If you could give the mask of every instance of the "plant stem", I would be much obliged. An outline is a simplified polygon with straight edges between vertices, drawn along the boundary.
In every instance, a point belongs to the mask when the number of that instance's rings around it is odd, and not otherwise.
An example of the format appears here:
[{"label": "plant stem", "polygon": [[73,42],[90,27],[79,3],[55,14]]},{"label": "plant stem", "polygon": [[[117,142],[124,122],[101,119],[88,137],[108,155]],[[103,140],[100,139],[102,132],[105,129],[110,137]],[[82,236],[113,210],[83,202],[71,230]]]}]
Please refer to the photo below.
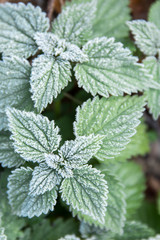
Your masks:
[{"label": "plant stem", "polygon": [[71,100],[77,104],[79,104],[77,105],[81,104],[83,103],[79,100],[75,98],[71,95],[68,93],[64,93],[64,96]]}]

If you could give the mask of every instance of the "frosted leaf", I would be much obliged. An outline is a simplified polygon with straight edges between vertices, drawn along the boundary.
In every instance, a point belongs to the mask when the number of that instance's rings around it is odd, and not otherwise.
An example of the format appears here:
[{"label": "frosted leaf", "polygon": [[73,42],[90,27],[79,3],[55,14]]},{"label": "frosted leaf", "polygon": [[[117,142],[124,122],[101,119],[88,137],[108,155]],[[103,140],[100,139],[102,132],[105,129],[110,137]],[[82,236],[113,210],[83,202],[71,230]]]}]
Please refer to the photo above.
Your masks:
[{"label": "frosted leaf", "polygon": [[45,154],[45,160],[48,166],[49,167],[54,169],[58,169],[58,167],[61,161],[61,159],[58,155],[52,154]]},{"label": "frosted leaf", "polygon": [[[157,120],[160,114],[160,89],[158,90],[151,88],[147,91],[148,101],[148,105],[150,109],[150,113],[152,113],[154,119]],[[159,61],[154,57],[147,57],[144,61],[145,68],[148,69],[149,73],[153,75],[154,80],[159,83],[160,83],[160,61]]]},{"label": "frosted leaf", "polygon": [[124,93],[131,94],[131,93],[144,90],[154,86],[155,88],[160,87],[157,83],[154,82],[148,72],[144,69],[142,64],[138,64],[137,61],[138,61],[137,57],[133,57],[129,49],[125,49],[121,43],[114,42],[113,38],[100,37],[102,38],[96,38],[93,40],[91,40],[83,46],[83,52],[88,55],[89,60],[81,64],[77,64],[74,69],[76,78],[77,78],[79,87],[83,87],[86,91],[91,93],[94,97],[97,93],[102,96],[109,97],[109,94],[116,96],[121,95]]},{"label": "frosted leaf", "polygon": [[151,237],[147,239],[142,239],[145,240],[160,240],[160,235],[156,235],[155,237]]},{"label": "frosted leaf", "polygon": [[106,160],[114,157],[120,153],[125,147],[129,143],[130,139],[136,132],[135,128],[140,124],[139,118],[142,116],[143,110],[144,112],[145,101],[144,97],[132,96],[134,97],[127,96],[123,97],[111,97],[108,99],[104,98],[100,99],[96,97],[91,101],[90,99],[81,106],[77,108],[76,121],[74,124],[75,134],[77,136],[87,136],[91,134],[97,134],[105,136],[101,148],[95,156],[100,160]]},{"label": "frosted leaf", "polygon": [[108,194],[108,190],[107,183],[104,179],[104,175],[103,175],[96,169],[90,167],[92,166],[85,165],[83,166],[73,170],[73,177],[68,178],[64,179],[61,185],[62,199],[69,205],[74,209],[88,215],[94,219],[96,221],[103,224],[106,210]]},{"label": "frosted leaf", "polygon": [[74,62],[84,62],[88,60],[88,59],[87,55],[83,53],[81,49],[77,46],[73,44],[67,42],[63,39],[59,39],[55,34],[49,33],[36,33],[35,36],[36,41],[39,48],[40,49],[47,55],[58,56],[60,56],[61,59]]},{"label": "frosted leaf", "polygon": [[7,113],[9,121],[9,126],[10,130],[12,133],[12,138],[14,142],[14,147],[16,152],[20,154],[26,161],[40,162],[44,160],[44,153],[51,153],[55,151],[58,147],[61,139],[60,135],[58,135],[59,129],[58,127],[55,127],[54,121],[49,121],[48,118],[41,115],[37,115],[31,112],[27,112],[8,108]]},{"label": "frosted leaf", "polygon": [[67,141],[64,144],[60,149],[59,151],[59,155],[63,158],[66,163],[66,165],[71,165],[72,168],[77,168],[75,167],[80,166],[87,163],[98,151],[101,147],[103,136],[98,135],[96,136],[95,136],[92,134],[88,136],[78,136],[75,140]]},{"label": "frosted leaf", "polygon": [[30,76],[30,72],[31,68],[29,62],[22,58],[16,57],[17,56],[12,56],[10,57],[4,57],[2,62],[1,60],[0,63],[0,82],[1,86],[0,95],[0,130],[3,129],[7,130],[6,129],[8,128],[7,123],[7,117],[5,113],[5,108],[8,106],[12,107],[12,106],[16,107],[20,109],[32,110],[33,108],[33,103],[31,99],[31,95],[29,91],[30,86],[29,82]]},{"label": "frosted leaf", "polygon": [[16,153],[15,154],[14,149],[12,141],[8,138],[11,136],[7,133],[9,132],[0,132],[0,162],[2,166],[2,167],[6,167],[10,168],[15,167],[19,167],[19,166],[24,164],[25,161]]},{"label": "frosted leaf", "polygon": [[116,0],[105,0],[107,1],[102,0],[98,0],[97,7],[96,16],[93,22],[93,32],[92,36],[99,37],[103,36],[119,38],[127,37],[128,35],[128,30],[126,24],[125,24],[127,20],[130,20],[130,10],[128,6],[129,4],[129,0],[118,1]]},{"label": "frosted leaf", "polygon": [[89,38],[91,31],[92,27],[92,23],[95,16],[96,6],[96,1],[93,0],[93,1],[85,3],[77,4],[72,4],[71,6],[67,6],[62,9],[62,13],[58,15],[57,19],[55,19],[53,23],[52,28],[53,33],[60,37],[58,38],[64,39],[68,42],[75,44],[79,46],[83,45],[84,42]]},{"label": "frosted leaf", "polygon": [[32,98],[35,103],[35,106],[38,110],[40,112],[46,107],[47,107],[48,103],[52,103],[54,97],[55,98],[56,98],[63,88],[67,86],[68,82],[71,81],[71,64],[67,61],[63,60],[59,58],[55,59],[53,56],[41,55],[33,61],[31,76],[31,86]]},{"label": "frosted leaf", "polygon": [[42,195],[38,195],[34,196],[30,194],[29,193],[29,185],[32,178],[32,172],[33,172],[31,168],[25,168],[21,167],[20,169],[17,169],[13,171],[12,172],[8,179],[8,194],[9,202],[12,208],[14,214],[18,215],[19,216],[32,218],[34,216],[40,216],[42,213],[47,214],[49,210],[53,211],[57,196],[57,189],[55,188],[50,191],[46,192]]},{"label": "frosted leaf", "polygon": [[5,229],[0,226],[0,240],[7,240],[7,237],[4,233]]},{"label": "frosted leaf", "polygon": [[149,10],[149,14],[148,19],[151,23],[152,21],[160,30],[160,13],[159,15],[160,11],[160,1],[158,0],[156,2],[152,4]]},{"label": "frosted leaf", "polygon": [[60,240],[80,240],[80,238],[79,238],[74,235],[66,235],[66,236],[59,239]]},{"label": "frosted leaf", "polygon": [[109,189],[108,198],[108,204],[106,213],[105,218],[105,228],[108,230],[110,230],[115,233],[122,234],[123,232],[123,226],[124,228],[126,217],[125,219],[126,209],[126,205],[124,188],[120,181],[110,172],[112,171],[105,170],[101,172],[104,174],[105,174],[105,180],[107,181],[108,185],[108,191]]},{"label": "frosted leaf", "polygon": [[35,167],[32,174],[32,178],[30,182],[30,185],[29,190],[30,190],[29,194],[34,195],[32,196],[43,194],[48,191],[50,191],[58,185],[60,184],[61,177],[58,174],[55,170],[50,168],[45,164],[43,163],[44,164],[40,164],[40,166]]},{"label": "frosted leaf", "polygon": [[135,42],[136,44],[144,54],[149,55],[156,55],[160,49],[160,29],[157,28],[154,23],[147,22],[144,20],[133,20],[135,21],[127,22],[127,24],[129,27],[135,38]]},{"label": "frosted leaf", "polygon": [[40,7],[35,7],[30,3],[26,5],[22,3],[15,4],[8,3],[0,5],[0,33],[1,31],[0,40],[0,52],[4,52],[7,55],[14,54],[23,57],[27,58],[36,53],[38,49],[36,44],[34,40],[34,36],[35,32],[46,32],[49,28],[49,20],[46,16],[46,14],[41,11]]}]

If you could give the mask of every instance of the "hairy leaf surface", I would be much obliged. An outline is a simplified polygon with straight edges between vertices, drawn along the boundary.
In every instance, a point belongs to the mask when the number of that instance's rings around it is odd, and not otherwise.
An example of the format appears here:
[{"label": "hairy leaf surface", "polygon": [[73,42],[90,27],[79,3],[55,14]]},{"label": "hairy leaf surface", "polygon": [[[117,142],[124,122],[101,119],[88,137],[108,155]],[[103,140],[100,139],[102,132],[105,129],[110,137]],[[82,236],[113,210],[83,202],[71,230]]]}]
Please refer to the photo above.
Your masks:
[{"label": "hairy leaf surface", "polygon": [[58,147],[61,139],[60,135],[58,135],[59,129],[58,127],[55,127],[54,121],[49,122],[48,118],[41,115],[37,115],[31,112],[27,112],[9,108],[7,111],[9,122],[10,131],[12,132],[12,138],[14,142],[14,147],[16,152],[20,154],[26,161],[40,162],[44,160],[44,153],[51,153],[55,151]]},{"label": "hairy leaf surface", "polygon": [[0,134],[0,162],[2,166],[2,167],[6,167],[10,168],[15,167],[19,167],[19,166],[24,164],[25,161],[16,153],[15,154],[14,149],[12,141],[10,139],[10,134],[7,132],[1,131]]},{"label": "hairy leaf surface", "polygon": [[47,214],[49,210],[53,210],[56,203],[57,193],[57,189],[55,188],[50,191],[43,193],[45,194],[39,195],[34,196],[30,194],[29,193],[29,184],[32,178],[32,172],[33,172],[31,168],[25,168],[21,167],[20,169],[17,169],[12,172],[8,179],[8,186],[9,190],[8,191],[9,201],[11,205],[14,214],[20,216],[32,218],[34,216],[39,216],[43,213]]},{"label": "hairy leaf surface", "polygon": [[[157,120],[160,114],[160,90],[151,88],[147,91],[148,101],[148,105],[150,109],[150,113],[152,113],[154,119]],[[158,83],[160,83],[160,61],[158,60],[154,57],[147,57],[144,61],[145,68],[153,75],[154,80]]]},{"label": "hairy leaf surface", "polygon": [[144,20],[135,20],[127,23],[135,38],[136,42],[135,42],[136,44],[144,54],[149,55],[156,55],[160,49],[160,29],[158,29],[154,23],[151,23]]},{"label": "hairy leaf surface", "polygon": [[105,136],[103,143],[101,148],[95,156],[100,160],[106,160],[110,158],[113,158],[121,152],[125,147],[128,143],[130,139],[136,132],[135,128],[139,125],[140,121],[138,120],[142,115],[144,109],[145,101],[143,97],[139,97],[135,96],[131,97],[128,96],[124,97],[111,97],[108,99],[104,98],[100,99],[96,97],[91,101],[90,99],[81,106],[77,108],[76,121],[74,124],[75,134],[77,136],[86,136],[92,134],[97,135],[97,134]]},{"label": "hairy leaf surface", "polygon": [[158,0],[156,2],[152,4],[149,10],[149,14],[148,19],[151,23],[152,21],[160,30],[160,13],[159,15],[160,11],[160,1]]},{"label": "hairy leaf surface", "polygon": [[124,93],[130,94],[133,92],[141,91],[147,89],[151,86],[157,88],[157,82],[152,81],[151,77],[143,67],[143,65],[136,62],[138,61],[137,57],[133,57],[129,49],[125,49],[121,43],[114,42],[114,38],[101,37],[91,40],[83,46],[83,52],[88,55],[89,61],[76,65],[74,69],[76,78],[77,78],[79,87],[83,87],[86,91],[91,93],[94,97],[97,93],[102,96],[109,97],[109,94],[116,96],[121,95]]},{"label": "hairy leaf surface", "polygon": [[76,3],[69,6],[64,7],[61,14],[58,15],[57,19],[53,22],[52,29],[53,33],[57,35],[60,38],[64,39],[69,42],[77,45],[80,46],[89,38],[91,31],[92,27],[92,23],[95,16],[96,6],[96,1],[93,0],[93,1],[85,3],[77,4]]},{"label": "hairy leaf surface", "polygon": [[104,179],[104,175],[100,174],[100,171],[91,167],[86,165],[73,170],[73,177],[68,178],[64,179],[61,186],[62,198],[69,206],[70,204],[72,208],[90,216],[91,217],[96,221],[103,224],[106,210],[108,194],[107,182]]},{"label": "hairy leaf surface", "polygon": [[60,58],[55,59],[53,56],[41,55],[33,61],[33,63],[31,75],[31,86],[32,98],[35,103],[35,106],[38,110],[40,112],[50,103],[54,100],[52,99],[57,97],[57,96],[65,86],[67,86],[68,82],[71,81],[71,64],[67,61]]},{"label": "hairy leaf surface", "polygon": [[0,52],[4,52],[7,55],[15,54],[16,55],[27,58],[36,53],[38,49],[33,37],[36,32],[46,32],[49,28],[49,19],[47,18],[45,13],[43,13],[39,7],[35,7],[30,3],[26,5],[22,3],[14,4],[7,3],[0,5],[0,33],[1,31],[0,38]]},{"label": "hairy leaf surface", "polygon": [[0,99],[0,130],[3,129],[7,130],[6,129],[8,128],[7,123],[7,118],[5,112],[5,108],[8,106],[13,106],[18,108],[19,109],[24,109],[29,110],[33,109],[33,103],[31,100],[31,95],[29,91],[30,86],[29,82],[30,76],[30,72],[31,68],[29,62],[22,58],[14,56],[10,56],[12,57],[4,57],[2,62],[1,60],[0,63],[0,82],[1,86]]}]

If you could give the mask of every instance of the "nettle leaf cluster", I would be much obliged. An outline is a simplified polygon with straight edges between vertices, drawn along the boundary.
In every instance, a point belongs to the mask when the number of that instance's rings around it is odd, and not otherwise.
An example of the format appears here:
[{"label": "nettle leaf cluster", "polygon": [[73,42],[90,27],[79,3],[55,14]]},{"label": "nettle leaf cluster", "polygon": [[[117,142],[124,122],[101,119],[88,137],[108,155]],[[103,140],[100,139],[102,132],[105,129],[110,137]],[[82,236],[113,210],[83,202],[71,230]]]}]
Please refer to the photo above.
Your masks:
[{"label": "nettle leaf cluster", "polygon": [[[141,204],[145,187],[144,177],[138,166],[134,163],[124,162],[121,166],[113,163],[119,160],[123,161],[139,154],[144,154],[149,151],[149,144],[144,123],[140,124],[147,101],[155,118],[159,115],[157,106],[155,114],[153,99],[158,98],[160,86],[157,76],[159,60],[154,57],[147,58],[142,65],[138,62],[138,58],[132,55],[131,51],[113,38],[126,37],[129,29],[123,23],[129,19],[129,9],[125,0],[121,4],[113,0],[104,1],[100,0],[75,0],[65,5],[56,19],[50,24],[49,20],[39,7],[35,7],[30,3],[26,5],[22,3],[14,4],[7,3],[0,5],[0,50],[2,57],[0,64],[0,131],[0,162],[2,167],[15,168],[8,177],[8,188],[7,193],[12,213],[20,217],[26,217],[30,218],[53,211],[57,202],[60,197],[73,216],[77,216],[81,223],[80,229],[81,237],[89,240],[108,239],[147,239],[155,235],[154,231],[142,223],[131,221],[131,217]],[[54,120],[50,120],[43,113],[48,104],[52,104],[70,82],[75,80],[79,88],[82,88],[93,96],[76,109],[76,116],[73,125],[74,139],[65,141],[61,135],[60,130]],[[156,25],[142,21],[136,21],[127,23],[135,33],[138,45],[145,54],[153,56],[159,53],[159,42],[160,31]],[[23,221],[19,223],[18,217],[8,215],[14,220],[16,230],[15,238],[28,240],[35,235],[34,239],[38,240],[45,239],[36,233],[38,223],[32,231],[29,227],[21,236],[17,235],[25,225]],[[0,239],[15,239],[4,235],[7,230],[4,225],[7,220],[5,208],[0,207],[1,218],[0,227]],[[57,234],[55,229],[54,235],[48,236],[47,240],[67,239],[79,240],[75,233],[65,232],[62,238]],[[103,22],[111,18],[114,14],[118,14],[118,18],[104,29]],[[45,235],[52,229],[48,220],[43,219],[44,229],[48,229]],[[152,7],[149,18],[158,25],[158,15],[154,16]],[[147,30],[147,40],[139,42],[140,34],[144,35]],[[114,3],[116,12],[108,11]],[[132,183],[136,173],[136,182]]]}]

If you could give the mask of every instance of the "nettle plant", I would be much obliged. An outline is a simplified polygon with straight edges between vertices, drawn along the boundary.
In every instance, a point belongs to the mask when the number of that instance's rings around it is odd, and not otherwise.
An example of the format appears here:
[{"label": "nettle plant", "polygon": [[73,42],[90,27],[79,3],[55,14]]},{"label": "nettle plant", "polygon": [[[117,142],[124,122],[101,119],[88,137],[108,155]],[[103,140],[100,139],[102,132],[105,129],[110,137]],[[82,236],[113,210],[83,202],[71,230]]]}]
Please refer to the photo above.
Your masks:
[{"label": "nettle plant", "polygon": [[[151,110],[156,106],[149,96],[160,91],[160,86],[154,69],[154,74],[146,67],[151,65],[151,69],[157,68],[152,65],[160,62],[154,57],[144,60],[144,65],[138,62],[138,58],[132,55],[128,48],[124,48],[122,43],[114,41],[116,40],[101,35],[111,35],[99,28],[103,23],[102,1],[79,0],[68,3],[63,7],[62,12],[50,25],[49,20],[39,7],[35,7],[31,4],[24,5],[23,3],[13,4],[8,3],[0,5],[0,52],[2,52],[2,59],[0,63],[0,78],[1,84],[0,89],[0,137],[0,160],[2,167],[14,168],[8,178],[8,197],[12,213],[21,217],[26,217],[30,218],[53,211],[59,194],[74,216],[78,216],[81,223],[80,233],[83,239],[121,239],[120,235],[124,232],[123,239],[129,239],[128,235],[131,228],[134,239],[147,238],[154,235],[154,231],[140,223],[128,220],[133,210],[138,208],[141,203],[144,186],[144,180],[139,168],[133,163],[126,162],[124,168],[128,174],[124,174],[118,163],[114,165],[107,164],[114,161],[118,158],[126,159],[135,154],[145,153],[148,149],[144,147],[145,137],[145,129],[143,122],[137,129],[148,99]],[[64,141],[54,120],[50,120],[43,114],[48,105],[52,103],[66,86],[76,79],[78,86],[93,96],[76,109],[76,119],[73,125],[74,140]],[[146,54],[155,55],[159,52],[158,31],[154,25],[152,37],[157,39],[148,39],[140,43]],[[137,174],[137,182],[142,183],[142,188],[135,189],[133,193],[126,190],[132,186],[132,172]],[[137,27],[142,24],[148,28],[152,24],[141,21],[128,23],[132,29],[136,23],[137,44],[140,38]],[[130,203],[131,196],[138,192],[139,202]],[[67,235],[62,239],[75,240],[80,240],[74,235]],[[1,228],[1,238],[5,237],[5,229]],[[2,222],[5,226],[2,208]],[[157,119],[157,111],[152,113]],[[140,138],[143,145],[137,144]],[[13,216],[14,221],[16,224],[17,218]],[[126,31],[124,26],[120,32]],[[124,149],[128,145],[129,152]],[[108,0],[108,4],[113,2]],[[23,239],[27,239],[26,234]]]}]

